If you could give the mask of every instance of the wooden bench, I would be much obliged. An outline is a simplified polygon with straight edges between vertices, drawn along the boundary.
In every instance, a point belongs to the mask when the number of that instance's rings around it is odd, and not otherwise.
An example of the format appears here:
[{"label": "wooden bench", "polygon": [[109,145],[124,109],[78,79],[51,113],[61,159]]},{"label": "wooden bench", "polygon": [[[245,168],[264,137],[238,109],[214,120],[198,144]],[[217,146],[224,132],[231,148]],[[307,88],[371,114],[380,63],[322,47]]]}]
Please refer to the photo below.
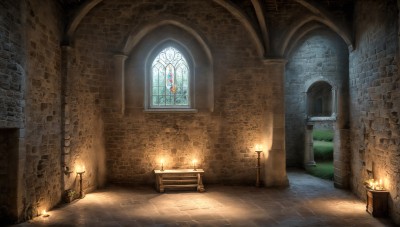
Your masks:
[{"label": "wooden bench", "polygon": [[156,178],[156,188],[158,192],[163,192],[167,189],[181,189],[196,188],[198,192],[205,192],[204,186],[202,182],[202,176],[204,173],[204,169],[195,169],[197,170],[189,169],[173,169],[171,170],[154,170]]}]

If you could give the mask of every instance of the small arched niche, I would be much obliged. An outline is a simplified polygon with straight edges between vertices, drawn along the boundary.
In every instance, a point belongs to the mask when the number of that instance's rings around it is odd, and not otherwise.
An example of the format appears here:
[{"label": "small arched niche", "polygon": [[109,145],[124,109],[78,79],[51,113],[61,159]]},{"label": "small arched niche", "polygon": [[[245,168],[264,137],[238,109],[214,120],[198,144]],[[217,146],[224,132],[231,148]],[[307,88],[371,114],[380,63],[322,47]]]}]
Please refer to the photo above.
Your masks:
[{"label": "small arched niche", "polygon": [[310,117],[331,117],[334,113],[334,103],[335,101],[333,92],[334,90],[330,84],[324,81],[318,81],[311,85],[307,92],[307,115]]}]

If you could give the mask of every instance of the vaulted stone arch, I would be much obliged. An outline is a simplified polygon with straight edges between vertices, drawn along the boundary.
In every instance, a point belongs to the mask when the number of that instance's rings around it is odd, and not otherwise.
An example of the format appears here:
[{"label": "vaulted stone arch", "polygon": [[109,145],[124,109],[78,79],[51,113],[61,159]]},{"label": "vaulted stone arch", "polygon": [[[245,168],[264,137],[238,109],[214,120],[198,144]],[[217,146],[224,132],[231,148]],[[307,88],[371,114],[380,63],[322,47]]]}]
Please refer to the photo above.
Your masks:
[{"label": "vaulted stone arch", "polygon": [[65,42],[69,43],[72,39],[74,35],[77,28],[81,22],[84,17],[96,6],[104,0],[93,0],[91,1],[87,1],[79,8],[77,12],[72,19],[68,25],[66,32],[66,36],[64,42]]},{"label": "vaulted stone arch", "polygon": [[324,26],[323,25],[318,23],[316,24],[310,24],[310,26],[308,26],[300,31],[298,33],[291,41],[287,46],[283,55],[284,56],[289,56],[292,52],[292,51],[298,44],[298,43],[301,39],[302,38],[310,32],[312,32],[312,31],[320,28]]},{"label": "vaulted stone arch", "polygon": [[[353,49],[353,45],[351,41],[350,36],[341,30],[339,28],[336,24],[331,21],[324,18],[319,17],[319,16],[312,15],[304,18],[297,23],[292,25],[288,30],[284,36],[283,40],[279,49],[279,53],[277,53],[281,56],[286,56],[285,53],[289,53],[291,48],[289,44],[291,43],[291,41],[295,40],[295,41],[299,39],[299,37],[296,37],[296,34],[300,34],[300,36],[303,36],[314,29],[307,28],[306,24],[313,22],[317,22],[322,24],[325,25],[336,33],[341,37],[348,47],[350,51]],[[309,30],[307,31],[302,31],[304,30]]]},{"label": "vaulted stone arch", "polygon": [[195,40],[201,45],[207,55],[209,61],[211,62],[213,61],[212,56],[211,50],[210,50],[209,46],[205,40],[204,36],[200,35],[192,26],[184,22],[180,21],[176,18],[165,18],[165,19],[154,21],[134,28],[131,32],[126,38],[122,45],[120,52],[125,55],[129,54],[132,50],[145,36],[153,31],[158,28],[167,25],[172,25],[178,27],[192,35]]},{"label": "vaulted stone arch", "polygon": [[251,0],[253,6],[256,13],[257,18],[261,31],[265,49],[265,54],[269,54],[270,52],[270,40],[269,33],[267,25],[265,18],[266,18],[264,12],[262,8],[262,4],[260,0]]},{"label": "vaulted stone arch", "polygon": [[350,31],[351,31],[350,27],[345,25],[341,22],[334,19],[333,15],[326,10],[322,7],[318,5],[318,3],[312,0],[294,0],[318,16],[321,20],[320,22],[328,26],[329,27],[339,35],[344,40],[347,45],[349,49],[349,51],[353,50],[353,39]]},{"label": "vaulted stone arch", "polygon": [[[257,51],[260,56],[264,56],[265,53],[263,44],[259,36],[250,22],[246,15],[238,8],[228,1],[222,0],[212,0],[216,3],[224,8],[229,12],[242,23],[242,24],[246,29],[254,41]],[[63,41],[68,43],[72,41],[76,30],[84,17],[96,6],[104,0],[92,0],[94,1],[89,1],[82,5],[78,10],[74,17],[73,17],[66,30],[65,41]]]}]

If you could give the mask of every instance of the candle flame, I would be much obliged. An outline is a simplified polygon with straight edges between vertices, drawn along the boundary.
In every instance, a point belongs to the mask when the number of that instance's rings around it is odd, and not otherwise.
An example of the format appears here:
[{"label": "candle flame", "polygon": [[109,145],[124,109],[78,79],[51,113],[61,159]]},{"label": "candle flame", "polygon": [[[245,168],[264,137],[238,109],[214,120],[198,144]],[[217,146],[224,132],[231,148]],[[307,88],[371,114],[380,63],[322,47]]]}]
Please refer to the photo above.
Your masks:
[{"label": "candle flame", "polygon": [[85,172],[85,166],[83,165],[77,165],[76,168],[76,172],[79,173]]},{"label": "candle flame", "polygon": [[50,215],[46,212],[48,211],[44,210],[42,212],[42,216],[45,217],[49,217]]}]

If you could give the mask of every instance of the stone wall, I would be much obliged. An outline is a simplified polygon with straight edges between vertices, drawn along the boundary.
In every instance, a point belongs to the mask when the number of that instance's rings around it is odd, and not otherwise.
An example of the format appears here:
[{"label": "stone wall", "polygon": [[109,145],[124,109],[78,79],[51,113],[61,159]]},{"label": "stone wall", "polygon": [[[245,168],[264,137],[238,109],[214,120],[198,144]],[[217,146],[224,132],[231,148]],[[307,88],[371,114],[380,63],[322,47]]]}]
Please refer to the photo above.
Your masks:
[{"label": "stone wall", "polygon": [[13,171],[12,183],[19,186],[13,190],[16,194],[9,194],[14,204],[13,215],[20,220],[28,219],[41,213],[43,209],[48,209],[60,202],[61,192],[61,164],[60,160],[61,116],[61,66],[60,45],[62,28],[62,11],[57,2],[49,0],[45,2],[36,0],[10,1],[0,2],[0,38],[1,42],[0,49],[0,128],[14,128],[18,138],[15,143],[18,161],[12,165],[18,168]]},{"label": "stone wall", "polygon": [[[160,159],[165,158],[165,168],[191,168],[191,162],[194,157],[198,160],[198,167],[206,169],[205,181],[208,183],[255,184],[255,167],[256,161],[255,144],[262,143],[265,148],[263,163],[271,150],[270,159],[275,158],[275,171],[279,172],[279,179],[273,176],[273,171],[269,171],[270,176],[263,178],[276,185],[286,183],[285,166],[276,156],[284,157],[283,103],[280,101],[283,94],[282,87],[282,70],[274,71],[275,65],[265,64],[258,55],[252,39],[245,35],[238,36],[244,29],[240,22],[219,5],[211,1],[192,1],[188,2],[176,1],[135,1],[122,0],[118,1],[104,1],[90,12],[82,21],[75,34],[74,45],[71,55],[73,57],[68,85],[73,92],[69,94],[72,130],[71,143],[71,157],[74,152],[91,166],[94,161],[89,160],[105,150],[93,148],[93,144],[105,145],[107,160],[107,179],[112,182],[138,184],[149,184],[154,181],[152,170],[160,167]],[[114,54],[120,52],[124,42],[133,29],[138,29],[161,18],[178,21],[197,31],[206,41],[212,52],[214,77],[215,106],[214,113],[207,109],[199,109],[199,113],[144,113],[142,109],[127,110],[123,113],[113,106],[113,85],[116,79],[113,58]],[[143,93],[129,90],[124,94],[131,94],[142,97]],[[98,127],[104,123],[104,136]],[[131,71],[127,65],[127,78]],[[165,38],[170,36],[167,31]]]},{"label": "stone wall", "polygon": [[24,79],[24,70],[23,66],[25,58],[23,47],[23,30],[21,14],[21,4],[18,4],[19,1],[12,1],[9,0],[0,2],[0,98],[0,128],[20,128],[22,124],[24,103],[22,102],[24,89],[23,83]]},{"label": "stone wall", "polygon": [[[325,81],[338,88],[339,97],[339,103],[347,98],[348,60],[348,53],[347,48],[343,41],[334,33],[325,29],[320,29],[312,32],[303,38],[290,54],[286,68],[285,83],[285,99],[286,141],[287,166],[303,166],[303,161],[305,124],[307,115],[306,112],[306,100],[307,84],[312,86],[313,82],[321,81]],[[343,119],[347,119],[346,113],[342,112],[338,117]],[[340,106],[339,110],[347,109],[344,106]]]},{"label": "stone wall", "polygon": [[26,45],[27,60],[26,71],[26,91],[25,98],[26,102],[25,117],[26,121],[25,128],[25,141],[26,151],[25,172],[24,176],[26,193],[25,196],[24,213],[26,219],[41,213],[43,209],[48,209],[59,203],[62,191],[61,170],[61,149],[60,145],[61,137],[61,56],[60,45],[63,26],[62,15],[62,10],[56,1],[48,0],[44,2],[41,0],[30,0],[24,2],[25,11],[23,13],[26,25],[26,36],[24,37]]},{"label": "stone wall", "polygon": [[398,59],[399,50],[398,23],[398,8],[395,0],[381,1],[357,1],[355,12],[355,34],[356,50],[350,53],[350,90],[351,136],[352,140],[351,147],[352,185],[354,192],[365,199],[364,180],[368,179],[367,170],[373,171],[374,179],[383,179],[385,188],[389,189],[390,195],[389,202],[391,215],[396,222],[400,224],[400,201],[399,197],[400,187],[400,173],[399,169],[400,163],[400,140],[399,113],[400,109]]}]

